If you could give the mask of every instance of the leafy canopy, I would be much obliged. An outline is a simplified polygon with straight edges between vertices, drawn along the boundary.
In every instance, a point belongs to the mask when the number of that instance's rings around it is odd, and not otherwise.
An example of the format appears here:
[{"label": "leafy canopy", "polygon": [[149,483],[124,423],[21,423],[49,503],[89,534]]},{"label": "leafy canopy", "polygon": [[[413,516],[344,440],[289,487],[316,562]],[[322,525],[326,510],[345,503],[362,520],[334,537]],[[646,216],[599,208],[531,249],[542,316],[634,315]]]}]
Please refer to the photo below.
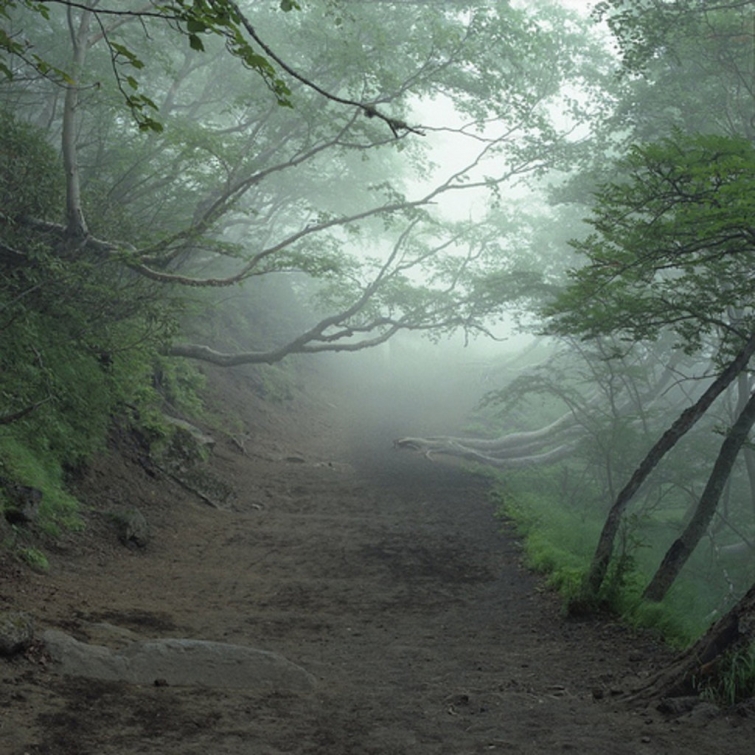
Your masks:
[{"label": "leafy canopy", "polygon": [[[42,75],[68,86],[74,85],[76,76],[64,68],[56,66],[45,56],[37,53],[30,42],[10,30],[11,12],[26,8],[45,20],[50,20],[50,6],[58,5],[70,9],[80,9],[94,15],[109,53],[113,72],[124,101],[141,130],[161,132],[164,125],[149,114],[159,108],[152,98],[139,91],[141,83],[134,74],[145,69],[145,62],[132,48],[116,40],[111,33],[123,23],[138,20],[143,23],[150,20],[163,22],[185,37],[192,51],[205,52],[205,37],[214,36],[223,39],[228,52],[246,68],[258,74],[281,106],[291,107],[291,90],[281,77],[271,59],[279,64],[271,50],[258,37],[254,28],[234,0],[168,0],[136,8],[120,3],[110,5],[94,3],[88,5],[64,0],[0,0],[0,23],[9,25],[0,27],[0,75],[10,80],[14,78],[13,58],[19,59]],[[285,12],[301,8],[294,0],[281,0],[278,7]]]},{"label": "leafy canopy", "polygon": [[570,242],[589,262],[570,274],[571,282],[550,308],[552,332],[590,337],[615,333],[632,340],[655,339],[666,326],[674,330],[686,352],[697,351],[704,336],[719,329],[736,335],[755,328],[755,318],[751,305],[755,291],[755,147],[745,139],[706,135],[677,135],[654,144],[634,147],[629,157],[618,165],[624,178],[601,186],[589,224],[596,230],[583,241]]}]

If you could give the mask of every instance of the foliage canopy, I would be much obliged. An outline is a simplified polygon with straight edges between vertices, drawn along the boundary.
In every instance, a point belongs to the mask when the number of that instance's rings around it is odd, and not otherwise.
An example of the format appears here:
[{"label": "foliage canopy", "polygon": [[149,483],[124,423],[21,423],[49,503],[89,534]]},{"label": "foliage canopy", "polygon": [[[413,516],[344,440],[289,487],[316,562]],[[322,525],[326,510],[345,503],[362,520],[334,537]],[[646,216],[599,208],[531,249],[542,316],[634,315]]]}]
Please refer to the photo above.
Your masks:
[{"label": "foliage canopy", "polygon": [[594,336],[617,333],[631,340],[655,339],[665,327],[674,330],[687,353],[699,349],[705,336],[714,333],[737,337],[749,333],[755,325],[751,308],[755,283],[752,272],[755,253],[755,147],[746,139],[711,135],[686,135],[677,132],[674,137],[634,148],[620,166],[624,179],[600,187],[589,223],[596,231],[584,240],[572,242],[575,250],[587,258],[587,264],[571,273],[572,282],[551,307],[553,332]]}]

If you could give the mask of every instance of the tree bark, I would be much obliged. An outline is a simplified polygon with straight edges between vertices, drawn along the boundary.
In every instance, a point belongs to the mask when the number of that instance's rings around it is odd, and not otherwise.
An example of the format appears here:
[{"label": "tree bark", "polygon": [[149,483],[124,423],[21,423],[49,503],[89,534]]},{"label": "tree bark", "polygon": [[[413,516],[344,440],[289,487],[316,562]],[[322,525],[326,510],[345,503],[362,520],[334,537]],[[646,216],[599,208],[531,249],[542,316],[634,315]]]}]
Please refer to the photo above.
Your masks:
[{"label": "tree bark", "polygon": [[550,464],[567,457],[573,453],[576,441],[584,432],[573,413],[569,412],[547,426],[538,430],[511,433],[493,439],[469,438],[450,436],[435,436],[426,438],[408,437],[394,440],[394,448],[412,450],[422,453],[428,458],[437,455],[453,456],[504,469],[513,469]]},{"label": "tree bark", "polygon": [[[751,504],[755,512],[755,450],[746,445],[742,452],[745,464],[749,485]],[[751,379],[746,373],[740,373],[738,380],[739,387],[738,402],[738,407],[741,413],[746,401],[746,398],[752,388]]]},{"label": "tree bark", "polygon": [[656,573],[644,591],[643,599],[655,602],[662,600],[705,533],[713,517],[722,493],[729,478],[736,459],[755,421],[755,393],[753,393],[723,442],[715,464],[694,514],[681,536],[670,547]]},{"label": "tree bark", "polygon": [[631,694],[630,698],[643,700],[664,697],[679,697],[697,693],[716,680],[719,663],[724,654],[745,648],[755,640],[755,585],[754,583],[740,601],[724,616],[711,626],[708,631],[670,666],[651,679],[649,683]]},{"label": "tree bark", "polygon": [[88,43],[87,39],[92,15],[90,10],[83,10],[79,21],[78,28],[74,29],[73,11],[69,7],[68,12],[69,29],[73,48],[73,55],[70,72],[72,82],[67,84],[62,121],[62,150],[66,181],[66,229],[68,238],[85,239],[89,233],[81,203],[80,180],[77,158],[76,139],[76,111],[78,107],[80,84],[80,79],[87,53]]},{"label": "tree bark", "polygon": [[613,550],[614,543],[624,511],[636,492],[658,463],[697,422],[706,412],[715,400],[732,382],[745,367],[755,351],[755,333],[752,333],[743,348],[693,406],[686,409],[651,449],[635,471],[629,481],[619,493],[607,516],[599,541],[583,586],[584,597],[591,598],[597,596],[608,569]]}]

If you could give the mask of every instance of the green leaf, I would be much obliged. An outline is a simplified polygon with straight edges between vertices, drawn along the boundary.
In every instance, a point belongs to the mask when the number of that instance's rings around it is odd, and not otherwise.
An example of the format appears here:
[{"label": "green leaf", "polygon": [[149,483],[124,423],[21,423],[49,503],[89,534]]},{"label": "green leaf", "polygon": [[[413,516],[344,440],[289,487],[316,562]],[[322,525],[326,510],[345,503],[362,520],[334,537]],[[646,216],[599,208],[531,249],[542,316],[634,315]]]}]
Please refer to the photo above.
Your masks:
[{"label": "green leaf", "polygon": [[139,130],[143,132],[147,131],[151,131],[155,133],[159,133],[163,132],[164,128],[163,124],[151,118],[147,117],[139,122],[138,126]]},{"label": "green leaf", "polygon": [[189,42],[191,49],[196,50],[194,51],[204,52],[205,48],[203,43],[199,36],[195,34],[189,34]]},{"label": "green leaf", "polygon": [[187,22],[187,30],[189,33],[191,35],[208,31],[209,27],[203,22],[194,17],[195,18],[190,18]]},{"label": "green leaf", "polygon": [[582,334],[587,337],[614,333],[634,341],[656,339],[664,327],[674,331],[688,354],[700,349],[702,335],[713,334],[720,323],[729,321],[731,308],[747,313],[754,295],[751,272],[753,263],[752,220],[755,210],[755,149],[749,141],[713,135],[688,136],[677,132],[674,138],[633,148],[628,158],[616,164],[621,180],[604,185],[597,194],[592,217],[588,221],[597,232],[571,245],[588,259],[588,264],[571,273],[572,283],[556,301],[549,313],[554,316],[554,332]]},{"label": "green leaf", "polygon": [[138,70],[143,69],[145,65],[143,61],[141,61],[135,53],[124,45],[116,42],[110,41],[110,49],[116,53],[116,57],[119,55],[126,58],[129,64]]}]

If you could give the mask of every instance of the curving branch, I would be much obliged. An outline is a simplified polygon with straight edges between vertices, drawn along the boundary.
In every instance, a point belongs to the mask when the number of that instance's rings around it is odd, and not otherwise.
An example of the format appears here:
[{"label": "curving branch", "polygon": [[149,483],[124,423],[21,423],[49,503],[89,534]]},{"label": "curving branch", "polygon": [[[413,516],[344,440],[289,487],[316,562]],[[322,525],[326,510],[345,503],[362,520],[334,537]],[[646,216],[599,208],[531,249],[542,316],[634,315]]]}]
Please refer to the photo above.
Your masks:
[{"label": "curving branch", "polygon": [[394,440],[395,449],[419,452],[432,461],[434,454],[457,457],[502,469],[522,468],[553,463],[569,456],[574,450],[584,431],[573,412],[568,412],[551,424],[536,431],[511,433],[491,439],[438,436],[425,438],[409,437]]},{"label": "curving branch", "polygon": [[52,400],[52,395],[45,398],[10,414],[0,415],[0,425],[7,425],[23,419],[40,407]]},{"label": "curving branch", "polygon": [[209,0],[213,6],[223,5],[232,8],[243,26],[249,35],[265,53],[272,60],[282,69],[299,82],[329,100],[340,104],[358,108],[369,118],[378,118],[388,125],[396,139],[406,133],[413,133],[424,137],[424,132],[418,127],[413,127],[400,120],[385,115],[379,111],[374,103],[364,103],[336,95],[326,90],[299,73],[277,55],[260,37],[253,26],[241,11],[237,3],[232,0]]},{"label": "curving branch", "polygon": [[371,281],[351,304],[340,311],[322,319],[315,325],[283,346],[269,350],[234,353],[222,353],[201,344],[178,344],[170,346],[166,351],[167,355],[196,359],[227,367],[245,364],[275,363],[292,354],[310,354],[326,352],[353,352],[376,346],[388,340],[400,330],[416,330],[465,325],[457,312],[456,301],[444,308],[441,304],[435,309],[428,309],[421,314],[409,312],[399,318],[378,315],[359,324],[353,324],[352,319],[363,313],[383,287],[403,270],[400,260],[404,245],[417,221],[415,220],[407,226],[397,240],[391,252]]}]

